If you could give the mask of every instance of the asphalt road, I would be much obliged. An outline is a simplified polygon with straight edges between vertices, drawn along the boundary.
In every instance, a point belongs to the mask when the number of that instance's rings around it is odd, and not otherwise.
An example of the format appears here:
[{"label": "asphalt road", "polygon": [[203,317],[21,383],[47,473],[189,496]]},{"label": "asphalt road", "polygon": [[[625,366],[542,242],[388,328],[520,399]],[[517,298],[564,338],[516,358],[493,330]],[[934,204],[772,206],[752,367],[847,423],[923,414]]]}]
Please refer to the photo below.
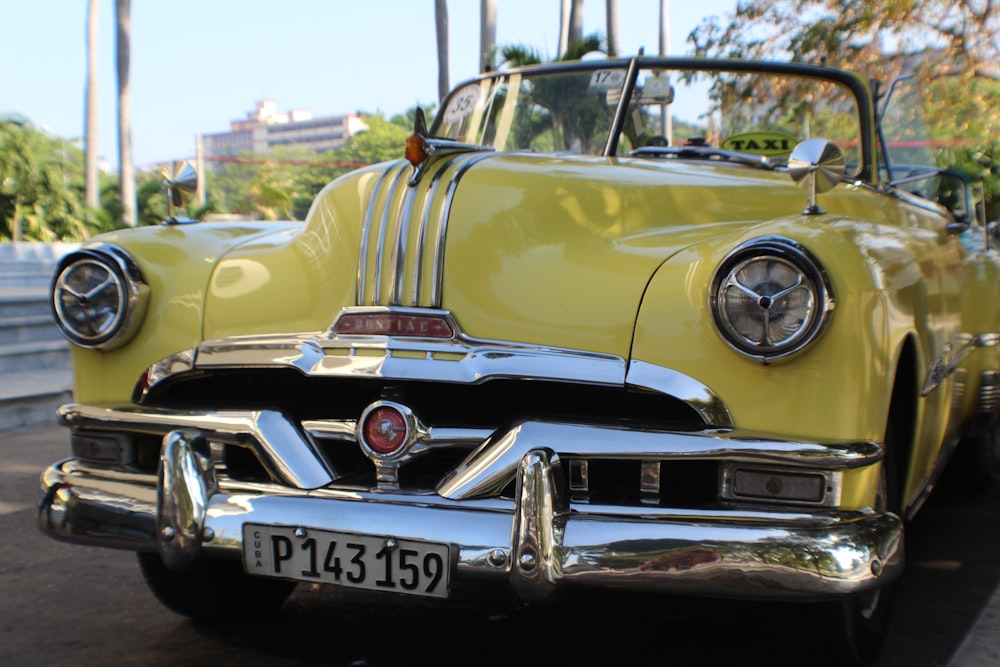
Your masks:
[{"label": "asphalt road", "polygon": [[[68,453],[65,429],[53,427],[0,434],[0,665],[53,667],[202,665],[250,667],[308,665],[376,666],[391,665],[663,665],[820,666],[830,653],[810,632],[811,616],[773,605],[595,596],[537,609],[432,608],[416,600],[397,607],[362,595],[300,586],[277,616],[239,625],[203,627],[163,609],[146,589],[132,553],[59,543],[40,534],[34,523],[38,475],[45,466]],[[1000,488],[975,499],[955,493],[936,493],[907,533],[908,568],[898,585],[891,632],[882,657],[873,667],[942,667],[947,665],[1000,582]]]}]

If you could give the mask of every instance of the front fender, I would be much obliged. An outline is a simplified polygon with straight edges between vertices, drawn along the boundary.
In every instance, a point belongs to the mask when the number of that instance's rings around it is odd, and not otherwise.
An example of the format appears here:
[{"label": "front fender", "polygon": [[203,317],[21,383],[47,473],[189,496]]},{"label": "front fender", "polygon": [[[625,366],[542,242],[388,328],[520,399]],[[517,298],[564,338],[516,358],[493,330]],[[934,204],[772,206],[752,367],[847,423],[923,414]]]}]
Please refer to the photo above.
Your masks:
[{"label": "front fender", "polygon": [[[895,361],[890,331],[901,337],[905,328],[889,326],[894,314],[884,290],[880,289],[872,259],[857,249],[849,223],[812,229],[797,218],[759,226],[748,232],[693,245],[672,256],[655,274],[645,294],[637,320],[631,360],[678,371],[703,383],[727,408],[734,426],[751,431],[777,433],[787,437],[882,441]],[[715,269],[730,250],[744,242],[762,236],[781,236],[807,247],[826,269],[837,303],[826,330],[813,344],[791,357],[766,364],[739,354],[727,345],[715,329],[711,316],[709,291]]]},{"label": "front fender", "polygon": [[297,223],[262,222],[258,223],[202,223],[186,225],[165,225],[122,230],[97,237],[84,247],[98,246],[103,243],[113,244],[125,250],[134,259],[150,289],[148,306],[144,320],[134,338],[120,348],[110,351],[100,351],[73,347],[71,351],[75,378],[75,400],[93,404],[112,404],[130,402],[137,382],[151,364],[177,352],[195,347],[202,341],[205,296],[216,264],[230,250],[240,244],[267,234],[284,232],[297,227]]}]

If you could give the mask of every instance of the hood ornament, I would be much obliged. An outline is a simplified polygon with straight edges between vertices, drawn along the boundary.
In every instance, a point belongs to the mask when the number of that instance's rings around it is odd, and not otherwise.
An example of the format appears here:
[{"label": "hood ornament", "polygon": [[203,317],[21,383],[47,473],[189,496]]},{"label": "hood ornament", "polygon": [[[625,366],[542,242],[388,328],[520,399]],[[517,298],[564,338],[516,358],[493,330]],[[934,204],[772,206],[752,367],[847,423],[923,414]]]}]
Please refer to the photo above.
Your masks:
[{"label": "hood ornament", "polygon": [[164,168],[161,173],[164,194],[166,195],[168,212],[165,224],[181,224],[197,222],[193,219],[175,217],[175,208],[187,206],[197,193],[199,181],[199,176],[196,170],[186,160],[173,164],[171,169]]},{"label": "hood ornament", "polygon": [[458,153],[477,152],[490,152],[496,150],[491,146],[470,144],[431,136],[428,131],[424,111],[418,106],[415,113],[414,133],[406,139],[404,155],[406,159],[413,167],[413,172],[409,181],[410,186],[416,185],[427,168],[432,163],[434,158]]}]

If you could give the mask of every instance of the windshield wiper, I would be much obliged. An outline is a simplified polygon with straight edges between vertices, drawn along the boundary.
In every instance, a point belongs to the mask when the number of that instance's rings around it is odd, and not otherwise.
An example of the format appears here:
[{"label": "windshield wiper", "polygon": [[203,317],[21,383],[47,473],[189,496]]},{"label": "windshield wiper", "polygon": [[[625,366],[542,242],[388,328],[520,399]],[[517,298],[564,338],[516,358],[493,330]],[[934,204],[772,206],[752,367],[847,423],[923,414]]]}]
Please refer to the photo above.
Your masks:
[{"label": "windshield wiper", "polygon": [[644,146],[631,151],[630,156],[660,156],[678,158],[719,159],[755,167],[773,170],[778,166],[777,162],[766,156],[727,150],[710,146],[698,145],[692,146]]}]

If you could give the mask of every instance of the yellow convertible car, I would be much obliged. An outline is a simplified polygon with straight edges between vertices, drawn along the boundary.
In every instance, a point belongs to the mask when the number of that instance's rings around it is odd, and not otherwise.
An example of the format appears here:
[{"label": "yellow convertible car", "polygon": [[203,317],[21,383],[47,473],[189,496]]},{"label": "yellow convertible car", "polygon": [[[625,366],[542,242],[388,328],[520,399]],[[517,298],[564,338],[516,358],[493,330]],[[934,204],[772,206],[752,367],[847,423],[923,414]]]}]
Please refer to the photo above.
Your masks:
[{"label": "yellow convertible car", "polygon": [[104,234],[64,258],[54,276],[51,301],[56,321],[73,346],[75,395],[59,412],[72,452],[41,474],[38,525],[51,538],[134,551],[151,589],[170,610],[204,619],[280,606],[298,581],[449,600],[484,586],[536,606],[566,591],[631,590],[653,595],[785,601],[823,610],[845,664],[863,664],[876,654],[887,623],[893,583],[904,569],[904,529],[951,460],[963,459],[969,484],[988,484],[999,467],[1000,264],[975,181],[941,167],[916,114],[914,79],[883,87],[840,69],[802,64],[639,57],[501,69],[457,86],[429,123],[418,112],[414,132],[393,162],[362,167],[332,182],[318,195],[305,221],[201,223],[170,217],[165,224]]}]

